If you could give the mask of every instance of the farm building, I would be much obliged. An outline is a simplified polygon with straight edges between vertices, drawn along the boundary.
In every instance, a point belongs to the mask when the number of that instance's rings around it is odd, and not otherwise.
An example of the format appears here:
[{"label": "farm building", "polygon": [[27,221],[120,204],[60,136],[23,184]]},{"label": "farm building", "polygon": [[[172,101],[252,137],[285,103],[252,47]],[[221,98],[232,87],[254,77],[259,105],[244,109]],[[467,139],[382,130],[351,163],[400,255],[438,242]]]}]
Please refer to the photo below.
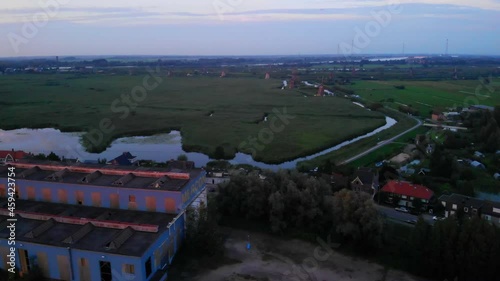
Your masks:
[{"label": "farm building", "polygon": [[[124,166],[98,165],[24,160],[17,162],[9,162],[7,166],[0,166],[0,197],[6,197],[8,167],[16,167],[16,215],[18,219],[16,233],[16,256],[21,257],[15,261],[19,272],[26,274],[37,264],[47,278],[63,280],[165,280],[167,276],[166,268],[170,265],[185,236],[185,212],[188,207],[206,204],[205,173],[202,169],[177,170]],[[4,259],[9,235],[5,227],[1,229],[0,236],[0,251]],[[9,213],[5,200],[0,200],[0,223],[5,224]],[[0,266],[5,269],[5,259]]]}]

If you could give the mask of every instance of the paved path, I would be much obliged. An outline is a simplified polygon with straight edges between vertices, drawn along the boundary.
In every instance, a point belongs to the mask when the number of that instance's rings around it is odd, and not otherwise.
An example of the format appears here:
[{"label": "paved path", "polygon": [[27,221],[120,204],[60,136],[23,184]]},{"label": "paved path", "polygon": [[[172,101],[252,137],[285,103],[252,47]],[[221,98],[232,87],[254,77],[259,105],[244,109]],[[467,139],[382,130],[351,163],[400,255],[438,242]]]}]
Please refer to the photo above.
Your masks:
[{"label": "paved path", "polygon": [[[385,217],[388,218],[405,223],[408,221],[413,220],[418,220],[418,216],[417,216],[407,213],[396,211],[395,208],[375,204],[376,209]],[[425,221],[431,225],[433,225],[435,222],[432,215],[426,214],[425,213],[421,215]]]},{"label": "paved path", "polygon": [[391,143],[395,140],[403,135],[416,129],[421,126],[423,124],[421,120],[415,117],[411,116],[417,123],[417,125],[387,140],[380,142],[375,146],[348,159],[340,163],[340,165],[347,164],[360,158],[384,146]]}]

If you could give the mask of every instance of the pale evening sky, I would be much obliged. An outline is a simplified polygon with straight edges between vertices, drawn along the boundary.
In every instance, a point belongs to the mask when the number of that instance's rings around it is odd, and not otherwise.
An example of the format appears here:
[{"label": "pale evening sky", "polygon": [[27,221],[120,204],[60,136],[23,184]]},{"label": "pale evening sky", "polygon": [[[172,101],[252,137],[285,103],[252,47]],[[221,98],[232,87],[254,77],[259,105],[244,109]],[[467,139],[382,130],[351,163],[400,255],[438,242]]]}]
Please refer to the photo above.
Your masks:
[{"label": "pale evening sky", "polygon": [[[0,57],[21,56],[110,55],[231,55],[336,54],[338,45],[350,46],[353,39],[359,39],[355,44],[357,53],[402,53],[403,42],[407,53],[444,53],[446,39],[449,39],[449,54],[469,54],[500,55],[500,0],[409,0],[389,1],[367,0],[356,1],[328,0],[139,0],[3,0],[0,5]],[[374,15],[379,13],[391,16],[379,22]],[[367,37],[369,41],[362,41],[361,36]]]}]

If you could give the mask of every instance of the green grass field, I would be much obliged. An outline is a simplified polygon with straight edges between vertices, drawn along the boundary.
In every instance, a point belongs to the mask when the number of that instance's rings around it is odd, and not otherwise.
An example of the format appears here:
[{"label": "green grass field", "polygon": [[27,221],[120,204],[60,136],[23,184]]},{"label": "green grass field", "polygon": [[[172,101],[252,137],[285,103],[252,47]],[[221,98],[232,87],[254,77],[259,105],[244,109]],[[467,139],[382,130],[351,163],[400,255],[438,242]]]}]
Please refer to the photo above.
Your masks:
[{"label": "green grass field", "polygon": [[[391,107],[396,109],[401,105],[407,105],[419,111],[421,116],[426,117],[430,117],[430,112],[433,108],[438,107],[444,108],[457,106],[464,107],[475,104],[480,104],[492,106],[500,104],[500,82],[495,80],[487,87],[478,80],[468,80],[426,81],[358,81],[350,87],[357,94],[367,101],[374,102],[382,102]],[[398,85],[404,85],[405,89],[401,90],[394,87]],[[392,98],[394,101],[387,101]],[[478,90],[476,95],[476,88]]]},{"label": "green grass field", "polygon": [[[70,74],[56,74],[50,75],[25,74],[19,75],[0,76],[0,129],[53,127],[68,131],[88,131],[99,127],[100,121],[108,117],[115,128],[95,145],[85,142],[90,151],[102,151],[117,137],[166,133],[173,129],[180,129],[183,137],[183,144],[186,149],[213,155],[217,146],[222,146],[227,157],[231,157],[236,151],[251,152],[251,145],[240,145],[249,138],[258,138],[260,133],[270,140],[267,144],[260,142],[254,159],[270,163],[277,163],[311,154],[355,136],[368,132],[384,124],[384,117],[381,113],[364,110],[345,99],[329,97],[322,98],[304,97],[304,93],[313,90],[280,90],[281,80],[268,80],[253,78],[163,77],[159,87],[147,92],[147,97],[133,109],[120,100],[122,95],[129,95],[134,87],[143,84],[143,75],[130,76],[124,75],[94,74],[85,76]],[[285,107],[288,114],[295,117],[279,132],[273,133],[272,140],[262,131],[270,128],[274,116],[273,109],[282,112]],[[265,113],[269,114],[269,122],[262,122]],[[129,108],[129,114],[124,113],[123,107]],[[276,125],[280,128],[282,123],[278,121]],[[114,101],[114,108],[123,110],[111,110]]]}]

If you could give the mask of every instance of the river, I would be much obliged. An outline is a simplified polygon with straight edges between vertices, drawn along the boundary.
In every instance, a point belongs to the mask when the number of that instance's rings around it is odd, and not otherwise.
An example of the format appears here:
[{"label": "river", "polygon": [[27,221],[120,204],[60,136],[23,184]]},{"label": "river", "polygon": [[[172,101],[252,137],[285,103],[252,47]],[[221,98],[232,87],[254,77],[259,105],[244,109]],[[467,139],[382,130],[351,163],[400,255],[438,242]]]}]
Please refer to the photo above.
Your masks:
[{"label": "river", "polygon": [[[86,152],[84,148],[80,143],[80,139],[83,133],[64,133],[55,129],[48,128],[46,129],[34,129],[0,130],[0,150],[22,150],[36,154],[41,153],[47,154],[53,152],[62,157],[71,158],[77,158],[81,160],[94,160],[106,158],[108,160],[118,157],[122,152],[129,151],[139,159],[163,162],[172,159],[176,159],[178,155],[185,154],[190,160],[195,162],[197,166],[203,166],[211,160],[208,156],[201,153],[191,152],[185,152],[182,148],[182,138],[179,131],[173,131],[168,134],[161,134],[145,137],[129,137],[117,139],[103,152],[98,154]],[[295,168],[298,162],[311,159],[339,149],[345,146],[361,139],[366,138],[393,126],[398,121],[386,116],[386,124],[369,133],[341,143],[312,155],[275,165],[254,161],[251,156],[243,153],[237,153],[234,159],[229,161],[234,164],[248,164],[262,168],[274,170]]]}]

